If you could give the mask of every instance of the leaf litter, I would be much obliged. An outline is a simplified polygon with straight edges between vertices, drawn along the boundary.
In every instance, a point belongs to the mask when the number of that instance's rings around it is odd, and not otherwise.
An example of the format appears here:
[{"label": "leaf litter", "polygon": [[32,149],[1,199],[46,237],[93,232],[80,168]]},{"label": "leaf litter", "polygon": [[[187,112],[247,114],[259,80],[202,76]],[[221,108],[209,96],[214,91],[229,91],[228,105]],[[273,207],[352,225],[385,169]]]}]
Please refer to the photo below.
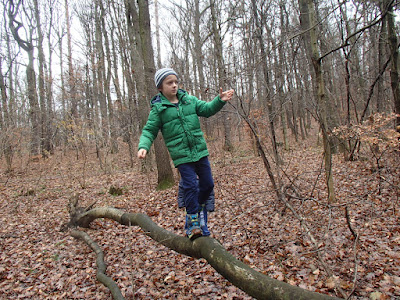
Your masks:
[{"label": "leaf litter", "polygon": [[[290,160],[284,168],[299,195],[289,201],[305,220],[319,243],[316,250],[293,214],[275,199],[270,182],[259,158],[251,156],[233,157],[227,154],[211,157],[216,196],[216,211],[209,214],[209,226],[212,233],[232,254],[255,269],[275,279],[325,294],[336,295],[335,282],[355,299],[386,299],[400,297],[399,168],[391,167],[399,161],[389,157],[379,176],[386,176],[384,181],[372,170],[370,161],[347,162],[334,156],[334,173],[337,202],[331,205],[326,202],[326,191],[321,172],[321,153],[311,146],[290,151]],[[127,152],[112,156],[113,172],[104,172],[98,167],[95,155],[91,156],[83,171],[82,163],[73,156],[64,156],[60,153],[46,160],[24,166],[21,162],[11,175],[0,172],[0,299],[111,299],[111,293],[96,280],[95,256],[88,247],[60,230],[69,217],[67,207],[69,199],[78,192],[82,207],[96,202],[96,206],[112,206],[128,212],[147,213],[158,225],[183,236],[184,211],[177,206],[177,186],[163,191],[155,191],[156,172],[145,174],[139,173],[139,164],[131,169],[127,167]],[[147,237],[140,228],[123,226],[114,221],[101,219],[93,222],[90,229],[83,229],[97,242],[104,252],[108,276],[116,281],[126,299],[250,299],[252,298],[228,282],[202,259],[193,259],[170,250]],[[356,242],[349,229],[344,211],[344,206],[348,207],[351,225],[359,235]],[[112,195],[108,193],[110,186],[122,188],[122,195]],[[319,261],[317,251],[334,274],[329,275]]]}]

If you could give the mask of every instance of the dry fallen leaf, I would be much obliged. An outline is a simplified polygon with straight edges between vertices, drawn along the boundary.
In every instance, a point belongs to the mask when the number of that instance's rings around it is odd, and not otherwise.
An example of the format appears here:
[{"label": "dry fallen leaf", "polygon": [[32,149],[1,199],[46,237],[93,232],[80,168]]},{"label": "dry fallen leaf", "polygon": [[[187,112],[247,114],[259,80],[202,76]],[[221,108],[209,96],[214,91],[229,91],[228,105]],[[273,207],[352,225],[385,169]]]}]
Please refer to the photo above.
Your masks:
[{"label": "dry fallen leaf", "polygon": [[380,292],[374,292],[370,294],[369,297],[370,300],[383,300],[388,299]]},{"label": "dry fallen leaf", "polygon": [[325,283],[326,287],[330,289],[334,289],[336,285],[335,283],[335,279],[333,277],[329,277],[326,281]]}]

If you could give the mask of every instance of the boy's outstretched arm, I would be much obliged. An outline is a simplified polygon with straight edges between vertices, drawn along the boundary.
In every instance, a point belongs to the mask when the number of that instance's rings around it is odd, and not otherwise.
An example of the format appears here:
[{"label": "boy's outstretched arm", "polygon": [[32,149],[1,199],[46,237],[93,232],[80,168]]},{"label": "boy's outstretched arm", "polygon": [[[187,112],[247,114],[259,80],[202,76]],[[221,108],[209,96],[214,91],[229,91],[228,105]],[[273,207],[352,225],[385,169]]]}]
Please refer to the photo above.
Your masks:
[{"label": "boy's outstretched arm", "polygon": [[234,90],[233,89],[225,91],[222,90],[222,88],[220,88],[220,92],[219,95],[222,101],[230,101],[232,99],[234,92]]},{"label": "boy's outstretched arm", "polygon": [[137,157],[140,159],[144,159],[146,157],[147,151],[146,149],[140,149],[138,152]]}]

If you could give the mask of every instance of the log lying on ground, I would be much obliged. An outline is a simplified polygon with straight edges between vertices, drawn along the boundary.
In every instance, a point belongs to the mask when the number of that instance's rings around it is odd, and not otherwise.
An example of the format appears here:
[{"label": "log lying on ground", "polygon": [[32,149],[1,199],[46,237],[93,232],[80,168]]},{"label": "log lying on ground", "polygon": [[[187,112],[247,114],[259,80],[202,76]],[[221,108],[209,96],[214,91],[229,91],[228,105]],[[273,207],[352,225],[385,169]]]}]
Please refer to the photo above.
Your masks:
[{"label": "log lying on ground", "polygon": [[126,213],[118,209],[109,207],[100,207],[91,209],[82,213],[73,215],[70,224],[77,226],[88,228],[93,220],[100,218],[106,218],[114,220],[123,225],[130,226],[139,226],[148,236],[172,250],[185,255],[195,258],[204,258],[220,274],[237,287],[256,299],[305,299],[309,300],[316,299],[340,299],[333,297],[306,290],[269,277],[261,273],[256,271],[234,257],[215,239],[208,237],[202,237],[198,238],[192,242],[188,238],[174,234],[160,227],[151,220],[147,215],[139,213]]}]

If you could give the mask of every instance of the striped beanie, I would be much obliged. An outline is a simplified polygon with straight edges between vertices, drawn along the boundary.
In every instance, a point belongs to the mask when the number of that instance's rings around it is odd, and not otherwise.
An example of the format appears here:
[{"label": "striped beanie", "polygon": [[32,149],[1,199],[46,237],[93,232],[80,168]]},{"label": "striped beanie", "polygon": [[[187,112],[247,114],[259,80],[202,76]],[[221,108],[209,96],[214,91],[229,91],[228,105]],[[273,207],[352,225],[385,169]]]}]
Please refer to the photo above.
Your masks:
[{"label": "striped beanie", "polygon": [[161,68],[163,69],[159,69],[155,74],[154,81],[155,79],[155,84],[157,88],[160,88],[163,81],[166,77],[170,75],[176,75],[174,76],[178,77],[177,73],[172,69],[170,68]]}]

